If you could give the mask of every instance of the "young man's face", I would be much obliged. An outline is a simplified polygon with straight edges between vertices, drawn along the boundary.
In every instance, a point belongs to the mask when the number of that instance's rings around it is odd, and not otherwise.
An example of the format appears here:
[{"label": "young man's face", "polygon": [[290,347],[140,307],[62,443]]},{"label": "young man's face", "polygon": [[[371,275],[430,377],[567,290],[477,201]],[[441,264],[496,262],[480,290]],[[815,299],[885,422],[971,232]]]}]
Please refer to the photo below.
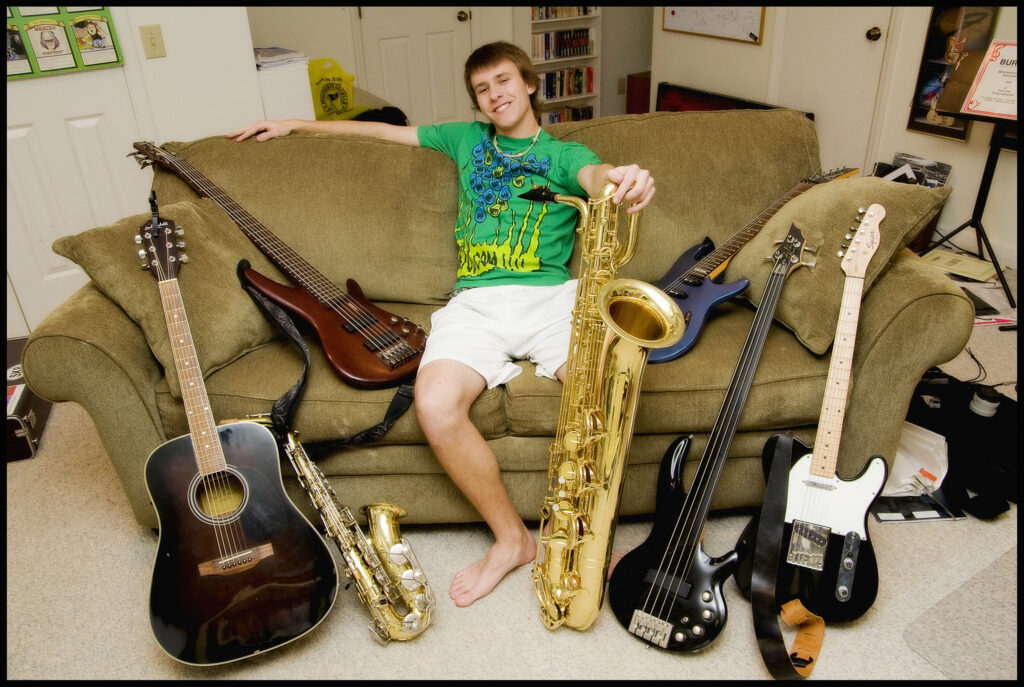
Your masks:
[{"label": "young man's face", "polygon": [[527,85],[515,64],[511,60],[505,59],[493,66],[480,69],[471,75],[470,80],[473,87],[479,109],[495,126],[498,132],[511,137],[520,137],[531,136],[535,133],[536,121],[530,102],[530,96],[536,89]]}]

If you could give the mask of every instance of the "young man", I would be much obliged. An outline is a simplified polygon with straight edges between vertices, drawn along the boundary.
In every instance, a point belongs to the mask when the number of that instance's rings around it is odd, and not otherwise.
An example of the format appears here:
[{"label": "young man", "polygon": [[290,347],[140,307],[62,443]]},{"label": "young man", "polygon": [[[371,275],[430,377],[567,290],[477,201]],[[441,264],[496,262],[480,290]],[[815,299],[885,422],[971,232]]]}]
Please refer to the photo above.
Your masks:
[{"label": "young man", "polygon": [[534,106],[539,81],[525,52],[503,41],[478,48],[465,63],[465,84],[475,106],[489,121],[413,127],[358,121],[260,121],[226,135],[239,141],[254,136],[260,142],[295,131],[319,133],[353,133],[441,151],[454,159],[460,174],[458,219],[455,231],[460,263],[452,300],[432,316],[430,332],[417,376],[415,402],[419,422],[438,461],[491,528],[496,541],[483,559],[457,573],[448,593],[458,606],[466,606],[490,592],[508,572],[535,559],[537,542],[518,514],[504,486],[495,455],[469,418],[469,408],[483,390],[509,381],[522,370],[511,361],[526,358],[537,364],[537,374],[564,381],[577,280],[569,280],[568,264],[575,236],[576,210],[564,204],[537,204],[517,197],[534,185],[547,186],[559,194],[596,197],[609,180],[619,185],[612,201],[632,203],[627,212],[638,212],[649,203],[656,189],[649,172],[635,165],[616,167],[603,163],[582,144],[561,142],[542,131]]}]

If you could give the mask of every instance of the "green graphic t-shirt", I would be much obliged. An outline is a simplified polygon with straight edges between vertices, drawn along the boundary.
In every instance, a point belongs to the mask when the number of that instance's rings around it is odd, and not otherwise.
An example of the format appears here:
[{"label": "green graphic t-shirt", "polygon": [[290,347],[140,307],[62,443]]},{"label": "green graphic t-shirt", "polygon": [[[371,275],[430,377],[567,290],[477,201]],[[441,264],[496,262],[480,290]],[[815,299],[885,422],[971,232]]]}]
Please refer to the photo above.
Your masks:
[{"label": "green graphic t-shirt", "polygon": [[[519,195],[536,185],[545,186],[555,193],[587,197],[577,180],[578,170],[587,165],[600,163],[600,159],[582,144],[557,140],[542,130],[531,149],[532,137],[520,139],[497,136],[499,152],[493,144],[494,134],[490,124],[483,122],[459,122],[417,127],[420,144],[446,154],[455,161],[459,172],[459,202],[455,235],[460,258],[455,288],[516,283],[539,285],[561,284],[569,278],[568,262],[572,251],[578,214],[574,207],[561,203],[543,203],[520,199]],[[530,148],[520,158],[510,156]]]}]

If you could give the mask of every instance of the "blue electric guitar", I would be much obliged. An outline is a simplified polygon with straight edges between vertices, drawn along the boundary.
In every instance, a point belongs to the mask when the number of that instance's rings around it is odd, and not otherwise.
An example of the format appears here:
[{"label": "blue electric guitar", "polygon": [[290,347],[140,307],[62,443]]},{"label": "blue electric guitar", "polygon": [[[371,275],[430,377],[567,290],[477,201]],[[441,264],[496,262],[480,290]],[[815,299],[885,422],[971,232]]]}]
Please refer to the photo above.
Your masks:
[{"label": "blue electric guitar", "polygon": [[730,238],[726,243],[716,249],[714,244],[708,237],[681,255],[661,280],[655,284],[673,298],[683,313],[686,321],[686,330],[682,338],[674,345],[650,350],[649,363],[667,362],[680,357],[694,345],[702,329],[707,316],[715,307],[741,293],[749,285],[749,280],[744,278],[725,284],[720,283],[721,276],[732,256],[757,234],[780,208],[797,196],[816,185],[856,174],[858,169],[844,168],[803,180]]}]

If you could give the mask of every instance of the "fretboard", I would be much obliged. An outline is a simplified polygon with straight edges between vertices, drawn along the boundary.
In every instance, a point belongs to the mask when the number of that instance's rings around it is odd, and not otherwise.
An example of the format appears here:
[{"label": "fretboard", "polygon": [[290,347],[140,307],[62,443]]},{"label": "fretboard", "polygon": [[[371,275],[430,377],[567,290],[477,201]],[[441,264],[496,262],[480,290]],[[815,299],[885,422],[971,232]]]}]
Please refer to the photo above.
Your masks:
[{"label": "fretboard", "polygon": [[864,281],[864,277],[846,276],[844,290],[823,401],[813,451],[811,474],[830,479],[835,476],[840,442],[847,402],[856,335]]},{"label": "fretboard", "polygon": [[258,249],[263,253],[294,282],[302,287],[322,304],[329,308],[349,299],[348,294],[333,283],[263,225],[248,212],[182,157],[166,155],[163,161],[177,173],[190,187],[202,196],[209,198],[219,205]]},{"label": "fretboard", "polygon": [[724,243],[697,263],[684,275],[683,279],[692,278],[698,280],[709,277],[719,266],[734,255],[764,228],[765,224],[787,203],[816,184],[808,182],[801,182],[763,211],[754,219],[737,232]]},{"label": "fretboard", "polygon": [[188,423],[199,472],[204,476],[226,469],[226,463],[211,410],[183,304],[177,278],[159,281],[159,290]]}]

